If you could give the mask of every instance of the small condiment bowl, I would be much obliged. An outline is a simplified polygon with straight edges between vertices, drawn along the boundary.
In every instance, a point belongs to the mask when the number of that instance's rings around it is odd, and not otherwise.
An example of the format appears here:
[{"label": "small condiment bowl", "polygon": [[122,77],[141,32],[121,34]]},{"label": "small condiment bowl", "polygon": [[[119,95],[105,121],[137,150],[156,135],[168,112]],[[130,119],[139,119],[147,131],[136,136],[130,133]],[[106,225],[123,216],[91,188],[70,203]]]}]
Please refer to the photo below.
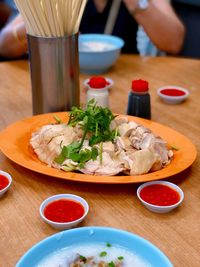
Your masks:
[{"label": "small condiment bowl", "polygon": [[172,85],[168,85],[166,86],[160,87],[157,91],[158,96],[166,103],[169,104],[178,104],[185,100],[189,95],[189,91],[186,89],[178,86]]},{"label": "small condiment bowl", "polygon": [[[63,230],[72,228],[76,226],[81,222],[84,220],[87,215],[89,210],[89,206],[86,200],[79,196],[72,194],[57,194],[59,195],[54,195],[50,197],[43,201],[40,207],[40,215],[43,220],[54,228],[59,230]],[[84,214],[79,218],[75,220],[68,222],[58,222],[51,220],[50,220],[45,216],[44,211],[48,204],[49,204],[55,201],[62,200],[64,199],[65,200],[70,200],[78,203],[82,205],[84,209]]]},{"label": "small condiment bowl", "polygon": [[0,169],[0,175],[5,176],[7,178],[9,183],[8,184],[8,185],[1,190],[0,191],[0,197],[2,197],[6,191],[10,188],[12,182],[12,178],[11,175],[4,171],[1,171]]},{"label": "small condiment bowl", "polygon": [[[152,182],[148,182],[143,184],[138,187],[137,192],[137,196],[144,206],[148,209],[153,212],[160,213],[166,213],[171,211],[177,207],[181,204],[184,198],[184,194],[180,187],[170,182],[164,181],[154,181]],[[179,201],[172,205],[168,205],[162,206],[151,204],[145,201],[140,195],[143,188],[150,186],[151,185],[162,185],[167,186],[176,191],[179,195]]]}]

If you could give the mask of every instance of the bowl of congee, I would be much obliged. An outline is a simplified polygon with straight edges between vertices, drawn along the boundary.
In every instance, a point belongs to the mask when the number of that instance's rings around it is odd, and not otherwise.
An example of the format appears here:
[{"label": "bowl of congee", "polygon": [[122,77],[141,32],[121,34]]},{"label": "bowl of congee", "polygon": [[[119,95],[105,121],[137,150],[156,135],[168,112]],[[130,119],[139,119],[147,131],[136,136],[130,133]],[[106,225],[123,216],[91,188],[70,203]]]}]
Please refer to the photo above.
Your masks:
[{"label": "bowl of congee", "polygon": [[60,232],[45,239],[34,246],[18,261],[16,267],[86,267],[151,267],[158,266],[167,267],[171,267],[173,266],[168,258],[154,245],[148,241],[132,233],[118,229],[106,227],[98,227],[93,226],[89,227],[83,227]]},{"label": "bowl of congee", "polygon": [[79,59],[80,71],[83,73],[94,74],[98,74],[106,72],[117,60],[120,54],[122,48],[125,42],[120,38],[116,36],[109,35],[103,34],[79,34]]}]

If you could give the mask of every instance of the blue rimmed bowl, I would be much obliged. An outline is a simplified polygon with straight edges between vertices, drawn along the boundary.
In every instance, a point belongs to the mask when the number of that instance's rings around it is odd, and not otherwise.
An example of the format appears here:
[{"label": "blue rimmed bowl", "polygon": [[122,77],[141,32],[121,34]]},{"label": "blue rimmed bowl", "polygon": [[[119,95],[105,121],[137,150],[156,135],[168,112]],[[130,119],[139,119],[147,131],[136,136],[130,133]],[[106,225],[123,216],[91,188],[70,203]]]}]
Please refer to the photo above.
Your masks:
[{"label": "blue rimmed bowl", "polygon": [[97,243],[98,244],[103,242],[111,244],[125,249],[135,254],[142,259],[151,266],[156,267],[162,266],[163,267],[172,267],[173,265],[169,260],[158,248],[148,241],[136,235],[129,232],[117,229],[105,227],[84,227],[63,231],[51,236],[45,239],[34,246],[20,259],[16,266],[17,267],[35,267],[43,259],[47,257],[54,252],[67,247],[79,244]]},{"label": "blue rimmed bowl", "polygon": [[120,54],[121,49],[124,45],[124,41],[120,38],[115,36],[102,34],[79,34],[79,59],[80,71],[83,73],[94,74],[98,74],[106,72],[117,60]]}]

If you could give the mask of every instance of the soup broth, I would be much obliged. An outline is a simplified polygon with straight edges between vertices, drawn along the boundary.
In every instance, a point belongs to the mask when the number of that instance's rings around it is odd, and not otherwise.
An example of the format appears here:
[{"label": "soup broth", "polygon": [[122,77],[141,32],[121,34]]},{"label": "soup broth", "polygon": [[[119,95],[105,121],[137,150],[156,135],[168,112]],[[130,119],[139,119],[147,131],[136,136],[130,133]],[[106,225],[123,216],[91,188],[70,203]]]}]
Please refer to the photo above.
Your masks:
[{"label": "soup broth", "polygon": [[107,244],[93,244],[82,244],[74,246],[67,247],[59,250],[49,255],[40,262],[36,267],[70,267],[72,263],[76,262],[77,258],[86,258],[93,257],[93,260],[97,265],[80,265],[83,266],[98,266],[99,262],[103,261],[107,263],[116,262],[121,262],[120,266],[125,267],[152,267],[150,264],[140,257],[132,252],[124,248]]}]

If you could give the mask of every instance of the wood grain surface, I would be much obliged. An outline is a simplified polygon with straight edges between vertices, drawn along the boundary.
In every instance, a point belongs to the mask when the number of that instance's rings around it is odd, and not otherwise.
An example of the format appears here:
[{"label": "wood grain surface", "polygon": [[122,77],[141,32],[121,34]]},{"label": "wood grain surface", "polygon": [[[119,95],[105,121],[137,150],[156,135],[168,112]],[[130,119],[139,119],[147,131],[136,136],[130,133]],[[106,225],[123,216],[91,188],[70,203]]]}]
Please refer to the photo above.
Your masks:
[{"label": "wood grain surface", "polygon": [[[136,194],[136,190],[139,184],[110,185],[75,182],[59,179],[33,172],[12,162],[0,152],[0,169],[9,172],[13,178],[13,183],[11,188],[0,201],[0,267],[13,267],[22,255],[31,247],[39,241],[48,236],[57,232],[41,220],[39,214],[39,206],[44,199],[52,195],[62,193],[71,193],[80,195],[88,201],[90,206],[90,211],[86,219],[80,226],[108,226],[123,229],[137,234],[153,243],[165,253],[176,267],[198,267],[200,262],[200,162],[198,157],[192,166],[183,172],[167,179],[179,185],[185,193],[185,199],[180,207],[168,214],[156,214],[149,211],[138,201]],[[147,58],[142,58],[132,55],[122,55],[114,67],[104,75],[114,80],[114,85],[110,92],[110,106],[113,112],[125,114],[132,79],[142,78],[149,81],[151,98],[152,114],[152,120],[172,128],[181,133],[191,140],[196,147],[199,155],[200,146],[200,60],[195,60],[171,57]],[[32,116],[30,79],[27,61],[0,62],[0,130],[14,122]],[[157,88],[170,84],[186,87],[191,92],[188,100],[178,105],[167,105],[160,100],[156,93]],[[89,75],[80,75],[81,102],[85,104],[85,90],[83,86],[83,80],[89,77]]]}]

